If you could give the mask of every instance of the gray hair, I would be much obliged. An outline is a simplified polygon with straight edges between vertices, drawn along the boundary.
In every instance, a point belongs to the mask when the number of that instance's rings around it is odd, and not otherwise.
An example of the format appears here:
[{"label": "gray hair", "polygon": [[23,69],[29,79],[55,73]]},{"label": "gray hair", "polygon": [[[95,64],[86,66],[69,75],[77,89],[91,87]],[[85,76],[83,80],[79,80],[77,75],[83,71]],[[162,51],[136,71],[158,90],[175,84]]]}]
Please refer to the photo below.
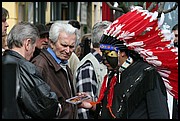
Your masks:
[{"label": "gray hair", "polygon": [[31,44],[34,44],[35,43],[38,38],[39,40],[39,33],[36,27],[34,27],[36,26],[28,22],[20,22],[15,25],[13,27],[9,33],[7,39],[7,44],[9,49],[12,49],[14,47],[19,47],[19,48],[23,46],[23,41],[27,39],[31,39]]},{"label": "gray hair", "polygon": [[59,34],[62,32],[64,32],[68,34],[75,34],[77,38],[77,28],[75,28],[71,25],[67,23],[63,23],[59,21],[55,21],[57,22],[53,23],[50,29],[49,34],[49,39],[54,43],[56,43],[58,40]]},{"label": "gray hair", "polygon": [[95,48],[99,48],[100,43],[99,43],[102,36],[104,32],[104,30],[113,22],[107,21],[100,21],[102,22],[98,22],[93,26],[92,30],[91,34],[92,32],[91,41],[94,49]]}]

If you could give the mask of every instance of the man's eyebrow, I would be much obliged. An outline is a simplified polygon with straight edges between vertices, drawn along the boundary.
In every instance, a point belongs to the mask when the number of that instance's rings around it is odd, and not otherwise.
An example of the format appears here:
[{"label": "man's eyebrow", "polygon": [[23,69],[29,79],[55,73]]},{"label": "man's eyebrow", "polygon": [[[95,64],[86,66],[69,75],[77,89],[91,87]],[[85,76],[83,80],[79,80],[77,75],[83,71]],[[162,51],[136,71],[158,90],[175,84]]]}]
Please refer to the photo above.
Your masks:
[{"label": "man's eyebrow", "polygon": [[69,47],[75,46],[75,44],[69,45],[66,43],[60,43],[61,45],[66,46],[71,46]]}]

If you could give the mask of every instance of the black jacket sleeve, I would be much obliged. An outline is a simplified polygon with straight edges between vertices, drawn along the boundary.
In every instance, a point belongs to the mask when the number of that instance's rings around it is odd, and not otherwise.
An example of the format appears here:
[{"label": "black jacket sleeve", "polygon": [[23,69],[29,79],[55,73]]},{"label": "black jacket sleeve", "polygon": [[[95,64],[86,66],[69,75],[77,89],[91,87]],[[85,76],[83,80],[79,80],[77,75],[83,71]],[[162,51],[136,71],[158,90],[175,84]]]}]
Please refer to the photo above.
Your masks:
[{"label": "black jacket sleeve", "polygon": [[154,78],[152,78],[148,79],[150,80],[152,79],[154,81],[155,85],[154,89],[151,90],[146,93],[146,98],[147,108],[150,120],[151,119],[169,119],[169,112],[167,104],[167,100],[166,89],[163,81],[158,72],[154,71],[152,72],[151,72],[150,76]]}]

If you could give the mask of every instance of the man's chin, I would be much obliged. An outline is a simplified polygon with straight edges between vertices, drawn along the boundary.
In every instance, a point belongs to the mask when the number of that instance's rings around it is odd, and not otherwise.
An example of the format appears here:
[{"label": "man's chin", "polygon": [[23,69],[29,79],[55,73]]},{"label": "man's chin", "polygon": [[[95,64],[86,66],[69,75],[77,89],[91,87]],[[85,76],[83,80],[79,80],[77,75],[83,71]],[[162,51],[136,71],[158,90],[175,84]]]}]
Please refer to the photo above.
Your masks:
[{"label": "man's chin", "polygon": [[6,36],[8,34],[3,32],[2,33],[2,37]]},{"label": "man's chin", "polygon": [[48,45],[44,44],[42,48],[40,49],[47,49],[48,47]]}]

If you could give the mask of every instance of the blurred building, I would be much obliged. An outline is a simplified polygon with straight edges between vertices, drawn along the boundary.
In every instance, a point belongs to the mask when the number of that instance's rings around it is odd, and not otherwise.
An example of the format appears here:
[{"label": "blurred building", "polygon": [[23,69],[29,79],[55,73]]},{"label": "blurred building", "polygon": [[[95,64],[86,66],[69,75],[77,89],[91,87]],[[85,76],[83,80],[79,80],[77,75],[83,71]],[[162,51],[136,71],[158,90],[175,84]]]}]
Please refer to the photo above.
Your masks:
[{"label": "blurred building", "polygon": [[[9,12],[10,14],[10,18],[6,20],[9,24],[8,31],[9,32],[13,25],[20,21],[28,21],[32,23],[37,23],[37,22],[46,24],[47,23],[58,20],[63,21],[67,21],[71,19],[73,19],[78,20],[81,24],[81,35],[92,32],[91,31],[92,27],[95,23],[99,21],[106,20],[112,21],[123,14],[119,14],[115,15],[113,10],[105,3],[107,2],[2,2],[2,6],[6,8]],[[167,14],[165,14],[166,18],[165,19],[165,23],[166,23],[171,26],[171,27],[177,23],[178,23],[178,7],[177,9]],[[165,7],[166,10],[175,4],[175,2],[166,2]],[[111,4],[115,4],[117,2],[110,2]],[[138,2],[134,2],[134,4],[138,4]],[[148,6],[148,1],[147,4]]]},{"label": "blurred building", "polygon": [[2,2],[2,6],[4,7],[9,11],[10,17],[7,21],[9,24],[8,31],[8,33],[15,23],[22,21],[27,21],[33,23],[37,23],[37,22],[46,24],[47,23],[58,20],[65,21],[72,19],[78,20],[81,23],[82,33],[87,33],[91,32],[91,28],[97,21],[101,21],[102,19],[102,2]]}]

